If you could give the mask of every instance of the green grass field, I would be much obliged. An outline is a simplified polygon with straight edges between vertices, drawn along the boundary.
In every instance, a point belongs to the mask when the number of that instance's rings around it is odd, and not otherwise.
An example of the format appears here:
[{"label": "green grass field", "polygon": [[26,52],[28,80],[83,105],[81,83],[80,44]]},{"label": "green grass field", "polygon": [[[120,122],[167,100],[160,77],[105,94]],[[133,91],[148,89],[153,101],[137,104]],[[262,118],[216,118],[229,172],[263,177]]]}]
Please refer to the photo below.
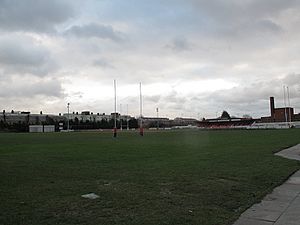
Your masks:
[{"label": "green grass field", "polygon": [[[300,143],[300,129],[296,130],[242,131],[188,131],[150,132],[141,137],[136,133],[121,133],[117,139],[113,139],[111,133],[65,133],[43,134],[8,134],[0,133],[0,225],[73,225],[77,224],[88,225],[101,225],[120,224],[137,225],[146,224],[157,225],[161,224],[176,225],[230,225],[248,207],[258,201],[300,167],[298,162],[281,158],[273,155],[274,152],[286,147]],[[101,197],[95,200],[83,199],[81,195],[91,192],[97,193]]]}]

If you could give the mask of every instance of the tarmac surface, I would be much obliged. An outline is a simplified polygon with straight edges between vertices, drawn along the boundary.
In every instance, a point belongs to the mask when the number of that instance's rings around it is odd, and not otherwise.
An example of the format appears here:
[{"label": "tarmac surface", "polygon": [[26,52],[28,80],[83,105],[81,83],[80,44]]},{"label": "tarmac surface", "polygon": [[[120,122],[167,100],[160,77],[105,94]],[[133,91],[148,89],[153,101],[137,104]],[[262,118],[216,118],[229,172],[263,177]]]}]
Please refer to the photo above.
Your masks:
[{"label": "tarmac surface", "polygon": [[[233,225],[300,225],[300,170],[295,173],[283,184],[275,188],[272,193],[267,195],[260,203],[254,205],[244,212],[240,217]],[[300,144],[297,145],[279,152],[275,154],[289,159],[300,160]]]}]

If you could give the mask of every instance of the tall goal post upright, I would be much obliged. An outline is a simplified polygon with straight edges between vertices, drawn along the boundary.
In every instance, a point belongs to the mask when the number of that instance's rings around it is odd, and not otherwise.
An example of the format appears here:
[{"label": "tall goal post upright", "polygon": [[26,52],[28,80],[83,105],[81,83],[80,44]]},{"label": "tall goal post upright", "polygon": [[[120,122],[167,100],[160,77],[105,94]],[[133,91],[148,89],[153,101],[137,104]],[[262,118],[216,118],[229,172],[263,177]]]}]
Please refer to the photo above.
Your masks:
[{"label": "tall goal post upright", "polygon": [[140,132],[139,132],[142,137],[144,134],[143,126],[142,115],[142,85],[140,81],[140,87],[139,85],[140,89]]},{"label": "tall goal post upright", "polygon": [[127,122],[127,130],[129,130],[129,120],[128,107],[128,103],[127,106],[127,114],[126,118]]},{"label": "tall goal post upright", "polygon": [[120,130],[121,132],[123,128],[122,119],[122,104],[120,104]]},{"label": "tall goal post upright", "polygon": [[117,104],[116,89],[116,80],[114,80],[114,124],[113,133],[113,137],[117,137],[117,114],[116,110],[117,112]]},{"label": "tall goal post upright", "polygon": [[157,116],[157,130],[159,130],[159,108],[157,106],[156,110]]}]

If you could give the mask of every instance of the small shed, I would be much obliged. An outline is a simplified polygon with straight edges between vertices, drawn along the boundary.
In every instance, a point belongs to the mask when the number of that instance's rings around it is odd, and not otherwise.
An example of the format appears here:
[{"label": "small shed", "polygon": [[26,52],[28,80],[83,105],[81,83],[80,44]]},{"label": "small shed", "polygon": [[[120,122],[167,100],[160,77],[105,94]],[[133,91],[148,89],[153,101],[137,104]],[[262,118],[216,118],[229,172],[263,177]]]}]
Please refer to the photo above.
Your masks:
[{"label": "small shed", "polygon": [[46,133],[53,132],[55,132],[55,125],[44,125],[44,130],[42,130]]},{"label": "small shed", "polygon": [[55,132],[55,125],[30,125],[29,128],[29,132],[32,133],[46,133]]},{"label": "small shed", "polygon": [[29,132],[32,133],[42,133],[43,131],[43,125],[30,125],[29,128]]}]

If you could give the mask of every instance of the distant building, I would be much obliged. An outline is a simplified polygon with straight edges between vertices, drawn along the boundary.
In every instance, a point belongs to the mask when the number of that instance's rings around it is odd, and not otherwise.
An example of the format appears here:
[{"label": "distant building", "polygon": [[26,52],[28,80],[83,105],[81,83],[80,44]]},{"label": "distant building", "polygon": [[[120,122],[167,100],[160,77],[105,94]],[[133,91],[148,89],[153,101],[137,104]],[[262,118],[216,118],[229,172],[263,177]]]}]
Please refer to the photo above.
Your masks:
[{"label": "distant building", "polygon": [[[158,127],[156,126],[163,127],[170,127],[171,125],[171,120],[169,118],[161,117],[142,117],[143,125],[143,126],[147,128],[154,127]],[[138,120],[141,118],[137,118]]]},{"label": "distant building", "polygon": [[285,122],[300,121],[300,114],[294,114],[294,108],[291,107],[275,108],[275,104],[274,97],[270,97],[270,116],[265,117],[261,117],[261,122],[265,123],[272,122]]},{"label": "distant building", "polygon": [[65,119],[65,117],[56,115],[46,114],[32,114],[29,112],[17,111],[13,111],[12,109],[12,112],[8,113],[4,111],[1,113],[0,114],[0,121],[4,122],[8,124],[16,124],[20,123],[31,124],[36,124],[36,125],[48,123],[51,124],[54,122],[64,121]]},{"label": "distant building", "polygon": [[199,127],[206,128],[218,129],[229,128],[241,128],[249,126],[255,122],[256,121],[258,121],[256,119],[248,118],[244,118],[232,117],[225,111],[224,110],[221,116],[217,118],[207,119],[203,119],[203,120],[199,122]]},{"label": "distant building", "polygon": [[189,126],[197,125],[199,121],[197,119],[191,118],[186,118],[178,117],[173,120],[173,125],[176,126],[187,126],[191,125]]},{"label": "distant building", "polygon": [[[111,113],[110,115],[106,115],[105,113],[95,113],[88,111],[84,111],[80,113],[77,112],[69,113],[64,113],[63,116],[67,119],[74,121],[79,120],[77,121],[85,122],[89,121],[90,122],[100,122],[103,120],[108,121],[112,119],[114,119],[115,113]],[[119,119],[125,120],[129,120],[134,117],[132,117],[128,115],[121,115],[118,113],[116,113],[116,116],[117,120],[121,120]]]}]

